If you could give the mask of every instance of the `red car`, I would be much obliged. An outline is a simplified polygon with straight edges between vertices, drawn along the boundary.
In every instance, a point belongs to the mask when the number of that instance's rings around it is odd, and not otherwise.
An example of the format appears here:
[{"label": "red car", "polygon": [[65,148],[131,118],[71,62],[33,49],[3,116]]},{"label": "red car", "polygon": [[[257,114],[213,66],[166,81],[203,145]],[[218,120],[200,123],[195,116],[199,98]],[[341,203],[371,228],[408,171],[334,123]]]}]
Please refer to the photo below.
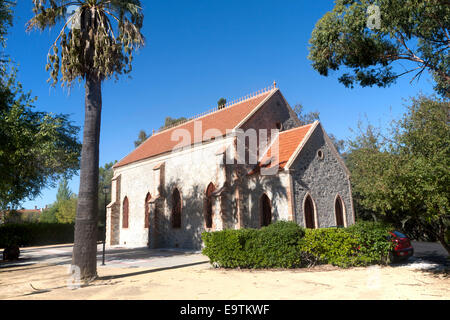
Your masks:
[{"label": "red car", "polygon": [[393,241],[395,245],[393,253],[394,258],[394,262],[396,260],[406,260],[413,255],[414,251],[410,241],[407,236],[397,231],[391,231],[393,232],[389,232],[391,241]]}]

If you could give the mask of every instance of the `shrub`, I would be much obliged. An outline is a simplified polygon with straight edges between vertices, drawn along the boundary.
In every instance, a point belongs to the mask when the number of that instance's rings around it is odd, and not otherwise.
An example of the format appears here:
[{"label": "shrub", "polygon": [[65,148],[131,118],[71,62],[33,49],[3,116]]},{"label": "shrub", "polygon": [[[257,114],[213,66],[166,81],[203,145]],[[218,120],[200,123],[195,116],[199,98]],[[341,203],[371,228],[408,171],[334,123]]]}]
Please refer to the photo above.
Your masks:
[{"label": "shrub", "polygon": [[348,267],[358,265],[358,252],[359,242],[356,235],[343,228],[328,228],[324,229],[307,229],[305,236],[300,243],[299,250],[308,254],[310,258],[310,264],[330,264],[342,267]]},{"label": "shrub", "polygon": [[227,268],[291,268],[321,264],[330,264],[341,267],[360,266],[374,264],[383,264],[389,261],[388,257],[394,245],[388,240],[387,233],[391,228],[384,224],[363,222],[347,228],[304,229],[293,222],[285,222],[281,221],[259,229],[226,230],[201,234],[205,245],[202,253],[209,257],[211,263]]},{"label": "shrub", "polygon": [[393,230],[391,225],[379,222],[361,221],[347,228],[348,231],[354,234],[357,238],[360,246],[359,249],[359,258],[360,264],[364,265],[375,264],[379,263],[384,264],[390,262],[389,256],[395,246],[388,238],[388,232]]},{"label": "shrub", "polygon": [[291,268],[300,266],[301,262],[301,253],[298,249],[299,243],[304,234],[304,230],[295,223],[281,221],[259,229],[224,230],[210,233],[206,232],[201,235],[205,245],[202,253],[209,257],[210,261],[223,267],[228,268],[242,267],[243,268]]},{"label": "shrub", "polygon": [[209,257],[211,262],[227,268],[231,268],[240,267],[246,265],[246,260],[243,248],[245,244],[245,238],[254,230],[248,229],[243,229],[239,230],[225,230],[217,232],[210,232],[212,233],[205,232],[202,234],[202,238],[205,244],[205,247],[202,253]]},{"label": "shrub", "polygon": [[303,229],[295,223],[291,222],[279,221],[252,233],[253,236],[246,241],[244,249],[248,256],[250,264],[248,267],[261,268],[289,268],[300,267],[302,262],[301,253],[298,249],[299,242],[305,233]]},{"label": "shrub", "polygon": [[309,253],[313,262],[320,264],[327,263],[341,267],[362,266],[374,264],[385,264],[390,261],[389,256],[393,248],[393,243],[387,239],[388,233],[392,228],[388,225],[371,222],[360,222],[347,228],[308,229],[300,245],[300,250],[304,252]]}]

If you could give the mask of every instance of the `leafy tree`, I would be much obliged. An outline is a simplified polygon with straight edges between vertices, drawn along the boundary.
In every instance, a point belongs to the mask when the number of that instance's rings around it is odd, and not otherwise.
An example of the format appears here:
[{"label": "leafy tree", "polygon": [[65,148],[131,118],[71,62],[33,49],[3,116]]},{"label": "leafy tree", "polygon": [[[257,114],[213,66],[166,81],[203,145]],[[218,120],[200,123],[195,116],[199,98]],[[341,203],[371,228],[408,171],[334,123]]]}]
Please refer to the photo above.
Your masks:
[{"label": "leafy tree", "polygon": [[21,201],[27,198],[33,198],[40,194],[41,190],[46,187],[53,187],[61,177],[69,177],[76,173],[79,167],[79,158],[81,146],[77,137],[79,128],[71,124],[67,115],[56,115],[43,112],[33,111],[35,98],[31,98],[30,93],[24,93],[21,84],[16,82],[16,71],[12,70],[9,74],[4,66],[5,76],[0,79],[0,128],[0,208],[17,208]]},{"label": "leafy tree", "polygon": [[[50,73],[52,84],[56,85],[59,80],[65,85],[69,86],[76,80],[85,81],[85,119],[81,160],[79,197],[75,227],[75,235],[73,255],[73,264],[80,268],[80,276],[82,280],[88,281],[97,277],[96,264],[98,205],[99,150],[100,127],[102,100],[101,86],[103,81],[131,71],[133,55],[133,50],[144,44],[144,38],[141,32],[143,21],[142,9],[139,0],[83,0],[75,1],[53,0],[33,0],[34,6],[34,16],[28,23],[28,30],[35,28],[42,30],[62,22],[63,26],[59,34],[51,47],[46,68]],[[69,12],[72,7],[76,9]]]},{"label": "leafy tree", "polygon": [[142,130],[139,133],[138,138],[135,142],[134,140],[135,149],[136,148],[145,141],[149,137],[144,130]]},{"label": "leafy tree", "polygon": [[[320,112],[316,111],[312,111],[308,113],[304,114],[304,108],[302,104],[296,104],[293,109],[299,119],[302,126],[305,125],[309,124],[317,120],[320,120]],[[332,134],[331,133],[327,133],[330,139],[333,143],[337,151],[340,153],[343,151],[345,144],[344,140],[341,140],[336,137]]]},{"label": "leafy tree", "polygon": [[75,222],[76,213],[77,205],[77,198],[74,194],[68,199],[63,200],[59,202],[58,201],[56,216],[57,222],[62,223],[71,223]]},{"label": "leafy tree", "polygon": [[351,142],[351,151],[348,156],[348,166],[352,174],[353,189],[361,207],[397,223],[402,226],[414,226],[415,230],[419,230],[430,238],[439,240],[446,250],[450,253],[450,245],[445,239],[450,221],[450,203],[449,199],[450,191],[450,102],[434,97],[420,96],[412,100],[407,112],[401,120],[393,122],[390,136],[385,137],[372,127],[363,132]]},{"label": "leafy tree", "polygon": [[[102,225],[105,225],[106,210],[105,205],[105,201],[107,206],[111,201],[111,181],[113,177],[114,172],[113,171],[113,167],[117,160],[113,162],[107,163],[102,167],[99,168],[99,184],[98,188],[99,202],[99,213],[100,215],[99,220]],[[109,191],[106,195],[106,199],[103,189],[105,186],[109,187]]]},{"label": "leafy tree", "polygon": [[[413,78],[418,78],[424,70],[430,71],[436,83],[435,89],[441,94],[448,96],[450,92],[450,61],[449,57],[450,43],[450,2],[446,0],[336,0],[333,10],[325,14],[317,23],[312,33],[310,41],[311,46],[309,55],[313,68],[322,75],[328,76],[329,72],[338,70],[343,66],[349,71],[340,76],[339,81],[347,87],[353,87],[356,82],[363,87],[376,85],[380,87],[385,87],[395,82],[398,77],[411,72],[416,72]],[[392,68],[394,64],[403,66],[402,61],[408,62],[406,69],[400,73]]]},{"label": "leafy tree", "polygon": [[[54,186],[56,181],[63,175],[71,176],[78,168],[80,146],[77,141],[78,128],[71,125],[67,115],[57,115],[33,111],[33,104],[37,98],[31,98],[31,94],[24,92],[21,84],[16,81],[17,71],[9,59],[8,61],[1,52],[0,57],[0,210],[9,207],[14,210],[26,198],[35,198],[44,187]],[[8,27],[12,25],[12,1],[0,1],[0,45],[5,49]]]},{"label": "leafy tree", "polygon": [[174,126],[178,124],[187,120],[188,120],[187,118],[183,117],[177,118],[167,117],[166,116],[164,125],[159,129],[162,130],[171,126]]},{"label": "leafy tree", "polygon": [[43,211],[40,218],[39,222],[62,223],[72,223],[75,221],[76,211],[77,197],[69,188],[67,179],[64,178],[60,180],[55,202],[47,209]]},{"label": "leafy tree", "polygon": [[56,215],[58,208],[59,207],[55,204],[54,204],[50,206],[41,213],[39,220],[39,222],[46,223],[55,223],[58,221]]},{"label": "leafy tree", "polygon": [[66,178],[62,178],[59,184],[56,197],[58,203],[63,201],[68,200],[72,197],[73,194],[68,185],[68,182]]},{"label": "leafy tree", "polygon": [[297,116],[300,121],[300,124],[303,126],[314,122],[315,121],[320,119],[320,112],[316,111],[312,111],[308,113],[304,113],[304,106],[301,104],[296,104],[293,109]]},{"label": "leafy tree", "polygon": [[[6,37],[8,29],[8,27],[12,26],[13,20],[12,11],[12,7],[14,3],[10,1],[9,1],[4,0],[0,1],[0,46],[5,47],[6,47]],[[4,56],[0,54],[0,64],[2,64],[6,62]]]},{"label": "leafy tree", "polygon": [[218,109],[220,109],[224,107],[226,103],[227,102],[225,98],[223,98],[223,97],[219,99],[217,103],[218,107]]},{"label": "leafy tree", "polygon": [[69,188],[67,179],[63,178],[60,182],[56,197],[56,201],[54,205],[56,209],[55,217],[59,223],[73,223],[75,220],[76,212],[77,198],[75,194]]}]

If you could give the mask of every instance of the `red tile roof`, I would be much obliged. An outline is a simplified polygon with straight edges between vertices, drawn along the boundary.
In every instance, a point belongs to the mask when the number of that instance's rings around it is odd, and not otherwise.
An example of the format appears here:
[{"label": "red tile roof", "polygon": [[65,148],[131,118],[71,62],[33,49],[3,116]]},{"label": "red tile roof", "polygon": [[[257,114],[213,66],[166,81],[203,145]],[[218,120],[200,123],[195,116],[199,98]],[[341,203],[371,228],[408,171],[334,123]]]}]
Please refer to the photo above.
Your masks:
[{"label": "red tile roof", "polygon": [[[194,119],[169,129],[160,132],[153,135],[145,141],[138,147],[114,166],[116,168],[122,166],[168,152],[174,149],[174,147],[184,147],[191,144],[208,140],[213,137],[226,134],[227,129],[233,129],[243,120],[267,97],[275,91],[270,90],[256,96],[196,119]],[[190,133],[192,142],[181,144],[182,139],[175,136],[174,142],[171,138],[176,129],[185,129]],[[202,128],[201,138],[194,135],[194,122],[201,122]],[[205,132],[209,129],[213,129],[218,130],[214,133],[208,131],[208,137],[205,137]]]},{"label": "red tile roof", "polygon": [[[268,168],[275,167],[278,163],[280,169],[284,169],[287,163],[294,153],[298,147],[306,137],[309,131],[314,124],[315,123],[310,124],[288,130],[281,132],[280,133],[277,138],[278,141],[275,141],[262,158],[260,162],[263,167],[266,163]],[[278,142],[278,157],[276,151],[273,146]],[[268,164],[267,163],[271,157],[272,161]]]}]

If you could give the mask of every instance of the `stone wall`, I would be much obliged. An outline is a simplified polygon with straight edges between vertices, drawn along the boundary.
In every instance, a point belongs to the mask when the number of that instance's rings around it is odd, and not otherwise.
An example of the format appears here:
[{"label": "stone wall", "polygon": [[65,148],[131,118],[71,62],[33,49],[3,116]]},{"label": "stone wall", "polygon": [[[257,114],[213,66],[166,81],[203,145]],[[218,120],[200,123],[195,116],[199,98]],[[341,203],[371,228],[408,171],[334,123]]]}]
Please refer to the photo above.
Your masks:
[{"label": "stone wall", "polygon": [[254,113],[242,127],[242,129],[246,130],[250,128],[259,129],[267,129],[269,133],[271,129],[277,129],[277,123],[281,124],[281,131],[300,126],[300,122],[292,109],[287,104],[279,90],[277,90],[266,102],[259,110]]},{"label": "stone wall", "polygon": [[[350,182],[345,168],[336,156],[326,141],[321,125],[319,123],[307,143],[306,143],[291,167],[291,172],[293,179],[295,216],[297,222],[304,227],[304,212],[303,203],[306,195],[308,194],[312,197],[316,210],[316,222],[318,227],[328,227],[336,225],[334,201],[335,201],[336,195],[340,195],[344,203],[344,222],[346,226],[354,223],[354,216]],[[323,159],[319,158],[318,153],[319,149],[323,154]]]}]

